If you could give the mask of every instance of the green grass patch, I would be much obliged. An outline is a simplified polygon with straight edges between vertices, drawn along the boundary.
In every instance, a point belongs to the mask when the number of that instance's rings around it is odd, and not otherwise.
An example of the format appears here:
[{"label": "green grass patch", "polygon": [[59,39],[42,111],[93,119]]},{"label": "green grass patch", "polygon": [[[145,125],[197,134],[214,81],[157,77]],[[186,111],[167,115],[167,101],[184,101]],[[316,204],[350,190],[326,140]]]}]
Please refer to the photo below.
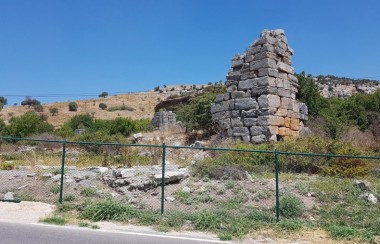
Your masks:
[{"label": "green grass patch", "polygon": [[82,196],[89,197],[93,197],[98,195],[97,192],[97,190],[93,188],[89,187],[88,188],[84,188],[80,193]]},{"label": "green grass patch", "polygon": [[54,217],[49,217],[42,219],[42,222],[45,223],[59,225],[64,225],[68,222],[67,221],[65,218],[58,216],[52,216]]}]

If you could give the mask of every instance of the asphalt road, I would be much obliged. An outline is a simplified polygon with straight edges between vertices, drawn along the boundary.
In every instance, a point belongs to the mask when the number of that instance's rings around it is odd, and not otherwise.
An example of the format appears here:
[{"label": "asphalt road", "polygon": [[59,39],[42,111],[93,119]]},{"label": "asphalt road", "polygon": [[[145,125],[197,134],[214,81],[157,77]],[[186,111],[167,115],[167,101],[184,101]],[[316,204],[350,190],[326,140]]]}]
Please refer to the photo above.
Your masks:
[{"label": "asphalt road", "polygon": [[56,244],[117,244],[150,244],[154,243],[175,244],[199,244],[226,243],[219,241],[198,239],[194,238],[147,233],[127,232],[114,232],[73,227],[61,227],[37,224],[26,224],[14,223],[0,222],[0,244],[45,244],[49,243]]}]

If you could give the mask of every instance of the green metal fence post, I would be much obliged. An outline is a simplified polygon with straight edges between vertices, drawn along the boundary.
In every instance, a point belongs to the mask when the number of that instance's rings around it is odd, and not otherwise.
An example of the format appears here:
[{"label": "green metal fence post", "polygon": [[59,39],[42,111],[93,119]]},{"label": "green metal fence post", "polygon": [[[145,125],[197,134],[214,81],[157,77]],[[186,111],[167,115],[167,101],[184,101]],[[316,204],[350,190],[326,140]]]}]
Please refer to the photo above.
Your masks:
[{"label": "green metal fence post", "polygon": [[274,152],[275,156],[275,170],[276,192],[276,220],[278,223],[280,215],[279,197],[279,154],[277,149],[276,148]]},{"label": "green metal fence post", "polygon": [[163,144],[162,145],[162,173],[161,190],[161,214],[165,213],[164,212],[164,208],[165,194],[165,170],[166,152],[166,147],[165,143]]},{"label": "green metal fence post", "polygon": [[65,164],[66,150],[66,141],[64,141],[63,144],[62,151],[61,168],[61,175],[60,184],[60,188],[59,203],[63,204],[63,185]]}]

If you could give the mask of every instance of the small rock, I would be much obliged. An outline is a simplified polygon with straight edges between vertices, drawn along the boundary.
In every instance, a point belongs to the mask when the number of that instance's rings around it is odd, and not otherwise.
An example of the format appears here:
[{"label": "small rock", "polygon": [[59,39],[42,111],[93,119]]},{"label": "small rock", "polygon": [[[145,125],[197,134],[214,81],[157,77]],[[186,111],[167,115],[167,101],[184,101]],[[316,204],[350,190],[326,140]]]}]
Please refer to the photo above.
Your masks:
[{"label": "small rock", "polygon": [[59,181],[61,179],[61,175],[59,174],[57,175],[52,176],[52,180],[55,182]]},{"label": "small rock", "polygon": [[103,174],[107,172],[109,169],[108,167],[93,167],[95,168],[90,168],[89,170],[94,172],[97,173]]},{"label": "small rock", "polygon": [[155,191],[151,193],[152,196],[156,196],[160,193],[157,191]]},{"label": "small rock", "polygon": [[7,192],[4,196],[4,198],[3,199],[7,201],[11,201],[15,200],[14,197],[14,196],[13,192]]},{"label": "small rock", "polygon": [[80,182],[80,181],[84,180],[85,177],[75,176],[73,177],[76,183]]},{"label": "small rock", "polygon": [[67,179],[66,178],[65,183],[73,183],[74,181],[74,179]]},{"label": "small rock", "polygon": [[120,177],[121,177],[121,170],[115,169],[112,170],[112,175],[117,178]]},{"label": "small rock", "polygon": [[31,173],[27,174],[27,177],[32,177],[36,176],[36,173]]},{"label": "small rock", "polygon": [[136,133],[138,134],[134,134],[133,137],[136,141],[137,140],[143,138],[143,137],[142,133]]},{"label": "small rock", "polygon": [[369,194],[367,199],[370,203],[375,204],[379,201],[378,200],[372,193],[370,194]]},{"label": "small rock", "polygon": [[129,169],[125,169],[121,170],[120,175],[121,173],[121,177],[125,178],[129,178],[135,176],[136,172],[136,170],[132,168],[127,168]]},{"label": "small rock", "polygon": [[354,182],[354,186],[358,187],[359,188],[363,191],[369,191],[370,189],[370,183],[366,181],[362,181],[356,180]]},{"label": "small rock", "polygon": [[175,201],[175,198],[173,197],[166,197],[165,200],[169,202],[171,202]]},{"label": "small rock", "polygon": [[137,204],[137,202],[138,202],[136,198],[132,198],[128,200],[128,203],[131,204]]},{"label": "small rock", "polygon": [[312,192],[310,192],[306,194],[308,195],[306,196],[311,197],[316,197],[316,193]]},{"label": "small rock", "polygon": [[191,193],[192,191],[192,189],[186,186],[182,188],[182,191],[187,193]]},{"label": "small rock", "polygon": [[51,178],[54,176],[50,173],[46,173],[41,176],[43,178]]},{"label": "small rock", "polygon": [[200,141],[195,141],[193,145],[195,146],[193,147],[204,147],[204,142]]},{"label": "small rock", "polygon": [[28,186],[30,184],[26,184],[26,185],[21,186],[18,188],[16,189],[20,190]]}]

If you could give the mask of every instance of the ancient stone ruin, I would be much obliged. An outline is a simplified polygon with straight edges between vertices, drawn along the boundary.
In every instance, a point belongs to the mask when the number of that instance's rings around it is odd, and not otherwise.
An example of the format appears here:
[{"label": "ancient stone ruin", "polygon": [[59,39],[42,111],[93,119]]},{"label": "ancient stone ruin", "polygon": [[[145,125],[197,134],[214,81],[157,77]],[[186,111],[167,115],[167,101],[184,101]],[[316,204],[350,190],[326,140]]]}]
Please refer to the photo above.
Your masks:
[{"label": "ancient stone ruin", "polygon": [[176,114],[171,111],[161,111],[155,113],[151,123],[154,128],[166,127],[165,126],[176,124]]},{"label": "ancient stone ruin", "polygon": [[287,39],[283,30],[279,29],[277,30],[265,30],[261,33],[260,38],[252,43],[244,54],[233,56],[231,68],[226,78],[227,93],[217,96],[215,102],[212,106],[211,111],[213,120],[220,126],[223,136],[239,138],[246,142],[259,143],[267,141],[274,141],[283,139],[290,136],[297,136],[304,125],[304,121],[308,119],[308,113],[307,106],[295,100],[298,89],[298,81],[294,74],[294,70],[291,64],[291,57],[294,51],[288,45]]}]

